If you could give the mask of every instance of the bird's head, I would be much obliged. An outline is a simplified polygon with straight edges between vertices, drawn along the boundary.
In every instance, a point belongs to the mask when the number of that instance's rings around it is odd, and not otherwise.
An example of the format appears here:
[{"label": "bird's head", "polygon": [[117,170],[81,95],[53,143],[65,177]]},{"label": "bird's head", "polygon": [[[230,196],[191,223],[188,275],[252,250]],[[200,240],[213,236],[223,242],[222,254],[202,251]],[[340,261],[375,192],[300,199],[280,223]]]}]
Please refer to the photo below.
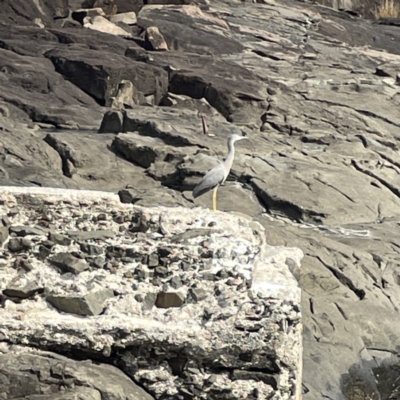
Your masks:
[{"label": "bird's head", "polygon": [[249,139],[246,133],[247,132],[242,131],[242,133],[243,135],[238,134],[234,134],[230,135],[229,140],[229,142],[233,143],[237,141],[245,139]]}]

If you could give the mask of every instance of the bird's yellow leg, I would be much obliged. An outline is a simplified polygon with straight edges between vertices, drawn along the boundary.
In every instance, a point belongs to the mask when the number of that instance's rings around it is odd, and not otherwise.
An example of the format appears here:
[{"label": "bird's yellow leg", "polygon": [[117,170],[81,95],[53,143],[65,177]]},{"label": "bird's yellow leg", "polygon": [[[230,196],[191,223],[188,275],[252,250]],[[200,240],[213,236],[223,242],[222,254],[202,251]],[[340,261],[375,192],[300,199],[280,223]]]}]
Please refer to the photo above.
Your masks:
[{"label": "bird's yellow leg", "polygon": [[217,211],[217,192],[218,186],[214,189],[213,194],[213,211]]}]

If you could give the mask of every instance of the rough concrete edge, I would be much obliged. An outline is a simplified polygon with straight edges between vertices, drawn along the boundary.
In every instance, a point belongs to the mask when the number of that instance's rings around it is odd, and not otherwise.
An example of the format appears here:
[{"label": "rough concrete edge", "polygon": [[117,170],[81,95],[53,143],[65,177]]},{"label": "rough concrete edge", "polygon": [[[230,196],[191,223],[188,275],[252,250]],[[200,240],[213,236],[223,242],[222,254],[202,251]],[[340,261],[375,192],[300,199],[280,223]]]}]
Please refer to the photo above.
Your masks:
[{"label": "rough concrete edge", "polygon": [[[295,278],[290,271],[287,265],[280,260],[277,261],[278,267],[284,271],[285,278],[290,284],[278,284],[272,283],[274,276],[262,268],[265,264],[266,259],[271,258],[271,254],[268,255],[268,248],[273,248],[267,244],[263,233],[265,229],[257,221],[252,221],[253,227],[261,233],[262,243],[259,259],[255,263],[255,267],[253,273],[253,279],[256,278],[256,285],[253,280],[252,289],[257,293],[261,291],[273,296],[280,292],[285,292],[292,295],[292,299],[298,301],[299,305],[301,301],[301,291]],[[104,200],[121,205],[118,194],[112,192],[88,190],[68,189],[64,189],[45,187],[28,187],[6,186],[0,186],[0,196],[3,194],[21,194],[57,197],[61,199],[82,201],[87,200],[99,201]],[[298,374],[296,380],[296,385],[295,400],[301,400],[302,396],[303,354],[302,331],[302,324],[299,331],[299,347]],[[300,268],[300,262],[304,255],[300,249],[293,248],[289,249],[295,252],[297,257],[294,261]],[[284,256],[283,252],[289,248],[280,247],[276,249],[275,254],[280,254]]]},{"label": "rough concrete edge", "polygon": [[[292,261],[296,264],[296,268],[300,268],[304,254],[300,248],[271,247],[267,243],[263,233],[265,229],[259,222],[252,221],[253,229],[257,230],[262,242],[259,257],[255,262],[255,266],[253,272],[253,283],[251,288],[256,294],[261,292],[265,295],[267,294],[272,297],[278,297],[279,293],[289,295],[290,299],[298,302],[299,306],[301,305],[301,290],[295,277],[290,271],[285,259],[285,254],[288,250],[292,251],[295,258],[290,257]],[[302,394],[303,360],[303,330],[301,322],[298,334],[299,351],[298,360],[298,372],[296,378],[296,383],[295,400],[302,400]],[[273,271],[268,271],[264,267],[268,258],[270,261],[269,265],[277,263],[277,269],[282,270],[284,276],[285,284],[279,283],[280,284],[272,283],[276,277]],[[276,262],[271,262],[274,256],[278,256]]]},{"label": "rough concrete edge", "polygon": [[64,189],[47,187],[34,187],[4,186],[0,186],[0,196],[3,194],[24,194],[56,196],[58,197],[70,199],[73,198],[80,199],[93,198],[93,200],[100,199],[105,199],[113,201],[119,201],[119,195],[113,192],[100,191],[88,190],[68,189]]}]

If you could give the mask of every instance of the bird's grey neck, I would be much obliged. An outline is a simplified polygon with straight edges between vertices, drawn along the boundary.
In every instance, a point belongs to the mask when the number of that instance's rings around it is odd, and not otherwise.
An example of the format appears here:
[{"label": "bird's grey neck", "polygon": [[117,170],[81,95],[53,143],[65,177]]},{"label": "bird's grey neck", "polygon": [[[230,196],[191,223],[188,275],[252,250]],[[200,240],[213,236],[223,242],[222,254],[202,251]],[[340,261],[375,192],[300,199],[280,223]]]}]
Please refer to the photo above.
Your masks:
[{"label": "bird's grey neck", "polygon": [[228,154],[227,161],[228,161],[232,162],[234,158],[235,152],[234,142],[233,141],[229,141],[228,144]]},{"label": "bird's grey neck", "polygon": [[228,144],[228,149],[229,153],[232,152],[234,153],[235,149],[234,145],[234,141],[229,141]]}]

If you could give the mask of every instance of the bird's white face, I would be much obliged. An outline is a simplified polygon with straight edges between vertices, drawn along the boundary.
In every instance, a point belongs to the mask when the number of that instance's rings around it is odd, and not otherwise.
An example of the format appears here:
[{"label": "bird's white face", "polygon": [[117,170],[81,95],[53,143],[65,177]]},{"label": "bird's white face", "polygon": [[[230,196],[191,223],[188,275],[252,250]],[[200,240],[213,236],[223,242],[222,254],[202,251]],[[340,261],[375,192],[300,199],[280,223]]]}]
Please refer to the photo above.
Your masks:
[{"label": "bird's white face", "polygon": [[248,138],[247,136],[243,136],[236,134],[232,134],[231,137],[231,139],[233,142],[245,139],[249,139]]}]

